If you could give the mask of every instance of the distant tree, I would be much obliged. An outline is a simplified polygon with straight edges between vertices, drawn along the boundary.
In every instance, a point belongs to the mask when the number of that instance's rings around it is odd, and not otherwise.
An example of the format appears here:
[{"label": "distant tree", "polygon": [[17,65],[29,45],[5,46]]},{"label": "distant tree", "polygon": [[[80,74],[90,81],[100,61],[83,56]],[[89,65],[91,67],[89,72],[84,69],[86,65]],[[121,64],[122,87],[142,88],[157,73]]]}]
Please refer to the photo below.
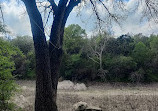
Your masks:
[{"label": "distant tree", "polygon": [[113,57],[108,64],[109,65],[108,67],[110,79],[110,80],[114,81],[112,80],[117,81],[127,81],[125,82],[129,81],[128,78],[129,80],[130,73],[136,70],[137,66],[137,64],[132,57],[128,57],[120,55],[119,56]]},{"label": "distant tree", "polygon": [[98,64],[99,64],[99,69],[103,69],[102,65],[103,63],[102,58],[103,60],[102,56],[103,58],[103,51],[105,51],[105,48],[108,38],[111,36],[106,33],[102,33],[104,34],[98,34],[98,35],[91,38],[85,47],[85,50],[87,53],[88,58],[92,60],[94,62]]},{"label": "distant tree", "polygon": [[149,71],[148,69],[149,75],[148,73],[149,78],[148,76],[149,80],[147,81],[158,81],[158,72],[157,74],[158,70],[158,36],[156,35],[150,35],[149,40],[151,52],[150,54],[152,55],[151,58],[151,60],[149,64],[150,64],[150,67],[148,67]]},{"label": "distant tree", "polygon": [[158,36],[153,36],[153,35],[149,38],[151,39],[150,46],[151,50],[156,54],[158,54]]},{"label": "distant tree", "polygon": [[83,47],[86,36],[87,36],[85,30],[83,29],[78,25],[72,24],[65,28],[64,37],[63,44],[63,48],[65,52],[66,53],[71,55],[72,54],[78,54],[81,50]]},{"label": "distant tree", "polygon": [[123,54],[125,56],[129,56],[127,55],[131,54],[132,51],[134,47],[134,42],[133,38],[128,35],[123,35],[117,38],[118,45],[117,50],[120,52],[117,54]]},{"label": "distant tree", "polygon": [[32,37],[26,36],[19,36],[17,37],[12,40],[11,39],[11,44],[19,48],[22,52],[23,56],[17,55],[18,56],[14,56],[15,66],[16,70],[12,73],[15,75],[19,78],[22,79],[28,78],[32,79],[35,78],[35,55],[33,42]]},{"label": "distant tree", "polygon": [[104,82],[106,78],[105,78],[108,71],[103,68],[103,62],[106,62],[102,60],[104,59],[103,58],[106,54],[106,46],[107,42],[110,37],[110,35],[108,33],[104,32],[105,33],[100,33],[97,35],[90,38],[85,45],[84,51],[88,58],[93,61],[93,62],[99,66],[97,69],[98,69],[97,74],[97,76],[103,80]]},{"label": "distant tree", "polygon": [[138,67],[146,65],[144,63],[148,60],[149,56],[149,50],[144,43],[140,42],[138,42],[135,46],[135,47],[132,53],[132,56],[137,63],[138,63]]},{"label": "distant tree", "polygon": [[112,56],[115,56],[120,54],[120,50],[118,48],[119,44],[116,38],[112,38],[112,37],[108,39],[107,43],[105,48],[106,52]]},{"label": "distant tree", "polygon": [[12,40],[11,41],[12,44],[16,46],[26,55],[27,55],[27,53],[33,50],[34,50],[33,41],[32,37],[26,36],[18,36]]},{"label": "distant tree", "polygon": [[76,24],[72,24],[65,28],[63,44],[63,58],[61,66],[61,72],[60,70],[61,75],[67,79],[68,79],[72,80],[73,76],[77,75],[78,70],[80,69],[82,58],[81,59],[82,50],[84,50],[83,47],[85,43],[85,40],[86,34],[85,30],[80,27],[80,26]]},{"label": "distant tree", "polygon": [[149,39],[150,38],[145,36],[141,33],[140,33],[138,34],[137,34],[132,37],[134,40],[135,44],[139,43],[137,42],[141,42],[144,43],[148,48],[150,46]]}]

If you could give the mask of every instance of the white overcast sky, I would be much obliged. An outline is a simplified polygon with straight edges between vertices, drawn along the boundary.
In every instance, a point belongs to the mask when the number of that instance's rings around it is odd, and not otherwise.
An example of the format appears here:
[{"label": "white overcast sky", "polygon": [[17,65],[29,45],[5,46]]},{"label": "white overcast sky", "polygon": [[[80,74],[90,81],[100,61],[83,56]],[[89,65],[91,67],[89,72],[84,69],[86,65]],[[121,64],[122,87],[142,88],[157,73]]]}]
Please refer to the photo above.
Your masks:
[{"label": "white overcast sky", "polygon": [[[25,9],[24,5],[19,5],[17,2],[17,0],[10,0],[10,2],[2,2],[2,6],[5,20],[5,24],[9,27],[7,28],[13,33],[11,34],[15,36],[20,35],[31,35],[31,32],[29,20],[27,14],[26,12],[25,14]],[[137,12],[131,13],[128,16],[127,20],[122,22],[121,27],[117,24],[115,23],[111,23],[113,24],[111,27],[113,31],[115,36],[119,36],[123,34],[128,34],[126,33],[135,34],[142,33],[143,35],[158,34],[158,24],[152,21],[148,22],[142,21],[144,22],[140,23],[141,13],[142,15],[142,10],[143,6],[139,8]],[[86,30],[87,34],[91,35],[95,28],[94,22],[95,24],[96,20],[93,16],[91,18],[92,12],[91,8],[83,9],[81,9],[81,15],[79,16],[77,16],[78,13],[77,8],[73,10],[68,19],[66,26],[70,25],[71,24],[79,24],[82,28]],[[131,9],[135,7],[136,6],[135,3],[137,0],[128,0],[130,1],[125,1],[127,2],[126,9]],[[111,2],[106,2],[107,7],[110,7],[111,4],[110,3],[114,0],[108,0]],[[120,13],[120,11],[115,9],[116,10],[111,9],[110,8],[111,12]],[[100,14],[104,14],[104,12],[102,12],[102,9],[99,9],[100,7],[97,8],[103,13]],[[49,28],[46,29],[49,30]]]}]

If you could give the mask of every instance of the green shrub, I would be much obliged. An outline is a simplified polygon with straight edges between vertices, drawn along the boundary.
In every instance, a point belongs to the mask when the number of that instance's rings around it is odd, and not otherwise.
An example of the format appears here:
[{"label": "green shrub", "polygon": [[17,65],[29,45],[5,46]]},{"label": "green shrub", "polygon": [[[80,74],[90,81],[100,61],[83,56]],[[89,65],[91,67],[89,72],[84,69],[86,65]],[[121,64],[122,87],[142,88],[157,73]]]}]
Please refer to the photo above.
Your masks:
[{"label": "green shrub", "polygon": [[150,56],[150,52],[148,48],[149,47],[145,47],[147,46],[143,43],[141,42],[138,42],[135,46],[135,47],[132,53],[132,56],[137,63],[138,63],[138,67],[141,68],[139,67],[144,67],[145,63],[149,60]]},{"label": "green shrub", "polygon": [[13,108],[13,104],[9,102],[9,101],[16,91],[16,85],[14,79],[14,78],[11,73],[14,69],[14,63],[10,61],[7,57],[1,56],[0,57],[0,62],[1,60],[0,65],[0,110],[12,110]]},{"label": "green shrub", "polygon": [[22,54],[17,54],[19,55],[14,56],[15,68],[17,69],[13,72],[14,76],[15,74],[17,78],[22,79],[34,79],[35,77],[35,55],[33,43],[32,37],[26,36],[20,36],[16,38],[11,41],[11,44],[15,46],[19,49],[20,49],[20,50]]},{"label": "green shrub", "polygon": [[16,85],[14,79],[14,77],[12,75],[12,71],[15,69],[14,66],[15,65],[12,59],[12,56],[15,55],[16,55],[16,51],[13,50],[13,47],[10,46],[9,43],[1,39],[0,40],[0,110],[4,111],[13,110],[13,105],[14,107],[13,103],[9,102],[9,101],[16,91]]},{"label": "green shrub", "polygon": [[131,81],[131,82],[135,83],[144,82],[144,78],[145,72],[141,67],[140,69],[136,71],[131,73],[129,78]]},{"label": "green shrub", "polygon": [[107,61],[108,65],[109,76],[110,80],[119,81],[128,81],[129,75],[130,73],[136,70],[137,64],[133,59],[134,58],[123,56],[117,56],[110,60],[110,61],[111,62]]}]

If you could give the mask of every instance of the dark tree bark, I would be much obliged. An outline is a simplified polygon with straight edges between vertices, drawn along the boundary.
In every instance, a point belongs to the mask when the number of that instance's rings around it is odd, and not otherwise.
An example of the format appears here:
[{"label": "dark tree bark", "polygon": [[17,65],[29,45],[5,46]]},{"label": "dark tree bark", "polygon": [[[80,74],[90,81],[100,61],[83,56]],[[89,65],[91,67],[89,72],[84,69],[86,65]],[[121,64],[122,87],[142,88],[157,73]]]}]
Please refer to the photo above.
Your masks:
[{"label": "dark tree bark", "polygon": [[57,107],[56,103],[57,93],[58,75],[63,52],[62,49],[64,30],[64,28],[68,17],[73,8],[81,2],[81,0],[70,0],[68,4],[68,0],[60,0],[58,6],[55,4],[54,0],[48,0],[52,6],[54,13],[54,18],[51,30],[49,45],[48,45],[46,41],[46,37],[44,31],[43,23],[41,15],[38,9],[36,4],[36,0],[22,0],[24,3],[26,7],[27,12],[29,16],[31,27],[34,42],[36,59],[36,88],[35,107],[35,111],[57,111]]},{"label": "dark tree bark", "polygon": [[35,106],[35,111],[56,111],[57,109],[55,101],[53,101],[52,88],[51,79],[50,62],[48,44],[47,46],[46,38],[44,32],[43,24],[41,16],[38,10],[36,5],[35,0],[29,0],[31,1],[25,0],[27,1],[24,1],[26,7],[30,20],[32,32],[34,42],[36,59],[36,89]]},{"label": "dark tree bark", "polygon": [[56,10],[54,19],[51,30],[49,45],[50,62],[51,70],[51,76],[53,92],[53,97],[54,101],[56,101],[57,89],[59,70],[62,56],[62,47],[63,35],[61,31],[62,26],[62,22],[63,20],[66,7],[67,1],[69,0],[60,0],[58,7],[58,9]]},{"label": "dark tree bark", "polygon": [[81,2],[81,0],[70,0],[68,7],[67,5],[66,7],[68,0],[62,1],[64,0],[60,0],[58,7],[59,8],[55,11],[55,15],[51,31],[49,46],[50,61],[51,71],[51,75],[53,91],[53,97],[54,101],[56,101],[57,89],[58,82],[59,70],[61,62],[63,52],[62,48],[63,42],[63,38],[65,25],[69,15],[73,8]]}]

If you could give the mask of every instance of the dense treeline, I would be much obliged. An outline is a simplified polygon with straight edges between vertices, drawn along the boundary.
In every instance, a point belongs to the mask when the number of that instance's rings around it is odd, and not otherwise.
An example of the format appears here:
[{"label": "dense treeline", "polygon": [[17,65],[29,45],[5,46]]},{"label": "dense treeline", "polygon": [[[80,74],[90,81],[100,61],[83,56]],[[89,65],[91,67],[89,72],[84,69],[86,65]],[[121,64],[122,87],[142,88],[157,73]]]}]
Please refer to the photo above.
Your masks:
[{"label": "dense treeline", "polygon": [[23,56],[21,57],[17,57],[19,58],[15,60],[15,65],[16,69],[17,70],[13,71],[13,75],[17,76],[17,78],[22,79],[31,79],[35,78],[35,58],[34,49],[32,37],[28,36],[24,36],[20,37],[18,35],[18,37],[14,39],[11,41],[10,42],[10,43],[18,48],[20,48],[18,49],[22,52]]},{"label": "dense treeline", "polygon": [[64,39],[64,55],[61,70],[61,77],[72,80],[87,81],[95,80],[96,81],[108,81],[131,82],[147,82],[158,81],[158,44],[158,36],[156,35],[150,35],[150,37],[146,37],[141,34],[139,34],[132,36],[127,35],[123,35],[117,38],[115,38],[110,35],[106,33],[99,34],[90,38],[86,38],[86,34],[84,30],[80,27],[77,25],[71,25],[66,28]]},{"label": "dense treeline", "polygon": [[[107,33],[98,34],[88,39],[85,30],[78,25],[73,25],[68,26],[65,30],[64,37],[63,50],[64,50],[60,73],[60,78],[67,79],[74,81],[102,81],[133,82],[149,82],[158,81],[158,35],[150,35],[150,37],[146,37],[141,34],[138,34],[133,36],[125,35],[115,38]],[[32,37],[26,36],[18,37],[9,41],[0,39],[1,43],[0,45],[3,46],[12,48],[13,51],[13,46],[16,54],[10,54],[11,58],[10,60],[14,66],[15,70],[11,72],[14,76],[20,79],[35,79],[35,57],[33,44]],[[6,50],[3,48],[1,48],[1,51]]]}]

